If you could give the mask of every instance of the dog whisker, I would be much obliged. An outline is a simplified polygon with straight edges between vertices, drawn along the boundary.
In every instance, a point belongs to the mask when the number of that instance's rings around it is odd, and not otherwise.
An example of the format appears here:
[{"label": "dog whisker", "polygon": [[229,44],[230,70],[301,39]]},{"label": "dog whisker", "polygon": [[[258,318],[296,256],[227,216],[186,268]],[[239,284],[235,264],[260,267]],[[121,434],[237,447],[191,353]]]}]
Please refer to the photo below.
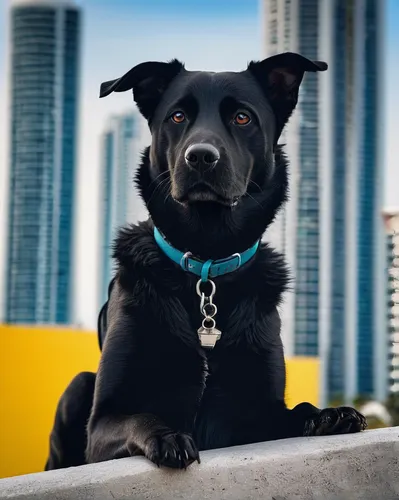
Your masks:
[{"label": "dog whisker", "polygon": [[170,178],[166,178],[157,184],[157,185],[154,189],[147,203],[149,205],[158,191],[162,190],[164,188],[165,184],[169,182],[169,187],[171,183]]},{"label": "dog whisker", "polygon": [[253,200],[257,205],[263,209],[264,208],[262,204],[251,195],[251,194],[247,192],[246,195],[247,196]]},{"label": "dog whisker", "polygon": [[169,171],[164,171],[159,174],[153,179],[149,185],[149,187],[153,186],[151,185],[157,182],[159,178],[165,175],[168,175],[169,173]]},{"label": "dog whisker", "polygon": [[254,184],[257,188],[259,191],[260,192],[262,192],[262,189],[261,188],[255,181],[251,180],[250,179],[249,184]]}]

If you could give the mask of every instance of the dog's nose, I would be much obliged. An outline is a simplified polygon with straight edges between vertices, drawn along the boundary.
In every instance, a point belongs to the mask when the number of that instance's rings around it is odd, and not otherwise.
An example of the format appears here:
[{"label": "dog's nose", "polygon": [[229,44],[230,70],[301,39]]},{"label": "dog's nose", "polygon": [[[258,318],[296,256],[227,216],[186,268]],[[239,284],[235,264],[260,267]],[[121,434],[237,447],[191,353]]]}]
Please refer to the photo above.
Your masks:
[{"label": "dog's nose", "polygon": [[219,151],[215,147],[210,144],[204,143],[199,144],[195,144],[188,147],[185,153],[185,160],[187,165],[193,168],[201,167],[214,167],[217,163],[220,158]]}]

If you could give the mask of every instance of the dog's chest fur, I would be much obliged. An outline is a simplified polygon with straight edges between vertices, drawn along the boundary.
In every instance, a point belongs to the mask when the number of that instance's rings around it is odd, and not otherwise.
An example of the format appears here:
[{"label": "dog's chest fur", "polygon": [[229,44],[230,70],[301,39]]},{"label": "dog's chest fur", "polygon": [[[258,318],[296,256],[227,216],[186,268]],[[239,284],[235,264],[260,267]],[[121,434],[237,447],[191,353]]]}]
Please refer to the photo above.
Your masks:
[{"label": "dog's chest fur", "polygon": [[[119,264],[118,276],[125,295],[125,299],[137,317],[138,330],[129,333],[137,338],[136,349],[143,351],[143,358],[158,360],[151,368],[151,380],[146,381],[149,392],[163,381],[167,385],[179,384],[182,378],[192,379],[193,388],[200,386],[194,434],[200,450],[241,443],[234,441],[234,429],[237,425],[248,428],[248,435],[240,434],[242,440],[250,441],[252,431],[255,436],[260,430],[253,427],[261,414],[267,415],[268,401],[284,397],[284,363],[280,335],[280,324],[276,308],[287,285],[287,270],[282,257],[267,246],[263,244],[253,261],[243,269],[215,280],[217,289],[214,301],[219,310],[215,318],[217,326],[222,332],[222,337],[213,350],[202,350],[196,330],[201,326],[200,300],[195,290],[197,277],[183,271],[166,257],[157,246],[152,235],[153,227],[150,221],[139,225],[122,229],[116,242],[114,254]],[[138,371],[149,367],[132,366],[132,376],[139,376]],[[281,380],[280,386],[276,388],[276,381],[271,379]],[[259,398],[259,394],[263,389],[264,397]],[[268,388],[273,388],[273,393],[268,394]]]}]

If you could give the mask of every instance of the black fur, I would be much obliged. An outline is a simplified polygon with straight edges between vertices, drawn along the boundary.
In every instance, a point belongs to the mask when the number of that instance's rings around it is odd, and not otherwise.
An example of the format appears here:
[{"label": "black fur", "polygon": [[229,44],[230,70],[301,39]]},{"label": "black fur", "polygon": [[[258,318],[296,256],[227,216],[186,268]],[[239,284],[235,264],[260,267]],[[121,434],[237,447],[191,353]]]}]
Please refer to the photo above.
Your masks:
[{"label": "black fur", "polygon": [[[326,63],[312,62],[296,54],[283,54],[258,63],[253,62],[241,73],[187,72],[181,63],[145,63],[135,67],[121,78],[101,85],[101,95],[132,89],[136,103],[148,121],[152,134],[152,144],[144,153],[136,180],[151,217],[147,222],[121,229],[113,248],[118,270],[110,288],[109,302],[101,310],[98,325],[102,355],[98,374],[80,374],[61,399],[52,436],[48,469],[142,454],[157,464],[181,468],[200,458],[197,451],[294,436],[354,432],[365,429],[365,419],[352,408],[328,409],[321,411],[306,402],[289,411],[284,403],[285,367],[277,308],[289,283],[289,274],[283,258],[266,244],[261,245],[255,257],[239,270],[216,279],[217,325],[223,335],[213,350],[202,349],[196,332],[202,321],[195,287],[198,277],[184,271],[164,255],[153,238],[154,223],[175,247],[192,253],[199,259],[219,259],[247,249],[260,238],[287,197],[287,164],[281,148],[276,143],[283,127],[296,105],[299,86],[305,71],[326,70]],[[215,162],[197,154],[189,161],[187,155],[189,147],[199,145],[219,153]],[[74,435],[80,446],[72,450],[63,443]]]}]

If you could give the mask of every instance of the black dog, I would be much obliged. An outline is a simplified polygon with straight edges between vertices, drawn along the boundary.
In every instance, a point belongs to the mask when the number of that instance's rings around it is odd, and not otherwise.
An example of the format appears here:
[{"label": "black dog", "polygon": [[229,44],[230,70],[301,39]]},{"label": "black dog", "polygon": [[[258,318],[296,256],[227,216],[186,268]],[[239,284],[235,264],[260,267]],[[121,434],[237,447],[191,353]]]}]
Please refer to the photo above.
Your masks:
[{"label": "black dog", "polygon": [[[239,73],[189,72],[176,60],[169,63],[147,62],[137,66],[119,79],[101,85],[101,96],[133,89],[134,99],[149,124],[152,134],[152,145],[144,153],[137,181],[151,217],[147,222],[121,230],[115,244],[114,256],[118,266],[108,302],[100,314],[99,329],[103,350],[98,374],[82,373],[75,378],[60,401],[52,434],[50,455],[46,468],[51,469],[142,454],[159,465],[182,468],[199,459],[198,451],[295,436],[358,432],[367,426],[364,417],[349,407],[320,410],[305,402],[289,411],[284,403],[285,367],[277,307],[287,286],[288,272],[282,257],[259,240],[285,200],[287,193],[286,161],[277,141],[297,102],[299,86],[306,71],[324,71],[328,66],[322,62],[313,62],[297,54],[287,53],[249,64],[247,70]],[[199,335],[204,313],[208,316]]]}]

